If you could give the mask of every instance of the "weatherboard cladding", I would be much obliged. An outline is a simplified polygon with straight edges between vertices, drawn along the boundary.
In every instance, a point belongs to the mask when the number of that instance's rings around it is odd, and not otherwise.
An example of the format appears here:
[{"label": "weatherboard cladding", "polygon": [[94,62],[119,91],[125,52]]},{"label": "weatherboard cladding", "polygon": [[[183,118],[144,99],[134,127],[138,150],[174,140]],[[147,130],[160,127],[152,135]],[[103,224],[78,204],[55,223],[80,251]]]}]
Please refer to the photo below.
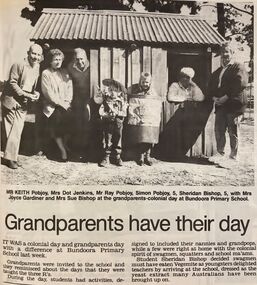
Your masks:
[{"label": "weatherboard cladding", "polygon": [[221,43],[223,39],[207,22],[207,21],[196,16],[185,16],[173,14],[155,13],[143,13],[115,11],[101,11],[77,9],[44,9],[41,16],[32,31],[30,39],[35,40],[54,40],[58,39],[73,40],[112,41],[122,41],[152,43],[177,43],[200,44],[216,45]]}]

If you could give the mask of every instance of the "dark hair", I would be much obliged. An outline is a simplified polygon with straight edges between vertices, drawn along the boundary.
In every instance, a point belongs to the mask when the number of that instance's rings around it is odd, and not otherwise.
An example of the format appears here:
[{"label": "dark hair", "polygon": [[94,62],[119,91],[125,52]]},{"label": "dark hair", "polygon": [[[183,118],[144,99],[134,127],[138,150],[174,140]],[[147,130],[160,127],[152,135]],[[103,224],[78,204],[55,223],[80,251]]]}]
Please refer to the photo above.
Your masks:
[{"label": "dark hair", "polygon": [[64,55],[62,51],[59,49],[52,49],[47,53],[46,62],[47,60],[47,64],[49,67],[52,61],[55,56],[61,56],[63,61],[64,57]]}]

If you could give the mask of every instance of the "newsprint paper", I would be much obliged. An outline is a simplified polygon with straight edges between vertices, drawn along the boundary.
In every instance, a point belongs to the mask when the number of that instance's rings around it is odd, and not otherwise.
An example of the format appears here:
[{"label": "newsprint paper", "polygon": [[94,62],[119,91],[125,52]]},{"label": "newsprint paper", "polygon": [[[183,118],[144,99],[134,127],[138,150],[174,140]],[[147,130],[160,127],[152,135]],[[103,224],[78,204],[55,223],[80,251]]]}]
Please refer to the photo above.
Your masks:
[{"label": "newsprint paper", "polygon": [[[210,158],[214,153],[199,157],[189,152],[190,159],[184,160],[163,158],[155,154],[156,147],[151,151],[153,166],[139,165],[138,157],[123,158],[121,167],[111,163],[100,167],[97,160],[92,159],[88,161],[72,156],[74,148],[68,152],[68,162],[63,162],[50,155],[35,155],[35,145],[40,132],[35,125],[35,115],[39,112],[37,102],[32,105],[26,116],[24,129],[20,117],[9,118],[9,131],[3,128],[7,110],[2,105],[1,134],[11,133],[11,128],[17,128],[13,144],[17,144],[20,127],[22,131],[18,161],[11,165],[5,154],[5,146],[2,141],[1,160],[0,284],[25,285],[104,284],[225,285],[257,284],[257,191],[255,181],[256,145],[254,141],[253,68],[250,61],[253,56],[253,2],[230,1],[225,3],[207,2],[198,3],[201,7],[198,13],[202,19],[206,19],[211,28],[217,31],[217,7],[225,9],[225,17],[231,28],[226,31],[226,35],[237,33],[233,20],[248,36],[239,41],[235,35],[234,42],[237,52],[235,61],[240,60],[251,75],[247,86],[248,106],[241,120],[238,155],[237,160],[229,158],[230,144],[228,133],[224,157],[217,163]],[[143,4],[150,1],[134,1],[134,11],[122,12],[114,11],[105,13],[103,18],[94,10],[94,16],[78,14],[72,10],[67,15],[61,4],[54,17],[45,12],[45,26],[38,28],[37,33],[42,35],[44,41],[36,40],[45,50],[56,47],[65,53],[64,65],[69,62],[72,49],[79,47],[85,49],[90,62],[91,84],[104,75],[113,74],[110,78],[125,78],[124,84],[139,82],[131,79],[133,72],[139,77],[141,71],[148,67],[138,50],[144,53],[150,50],[148,55],[151,59],[150,72],[167,80],[163,93],[163,113],[168,103],[166,97],[170,84],[177,80],[171,61],[179,67],[195,67],[195,82],[206,91],[200,81],[207,72],[199,68],[200,56],[192,59],[189,54],[197,55],[197,48],[192,44],[197,38],[205,53],[206,43],[213,41],[212,36],[221,43],[212,30],[206,28],[206,33],[198,34],[196,29],[204,29],[202,21],[187,24],[195,16],[189,15],[191,7],[183,6],[180,15],[172,22],[166,24],[166,14],[157,13],[158,17],[147,16]],[[0,0],[1,19],[0,32],[1,40],[1,93],[6,86],[11,66],[27,57],[31,36],[32,23],[20,15],[25,6],[30,13],[34,8],[28,4],[42,3],[50,1]],[[207,48],[207,57],[209,74],[219,67],[220,59],[216,44]],[[216,114],[212,111],[208,125],[214,136],[202,135],[201,147],[206,143],[215,145],[214,124]],[[127,67],[131,62],[134,69],[138,58],[141,63],[141,70],[121,70],[118,74],[114,71],[121,57]],[[158,43],[165,40],[166,27],[169,27],[168,35],[176,41],[174,54],[169,52],[168,39],[162,46]],[[95,39],[84,42],[82,37],[99,32]],[[149,35],[148,40],[140,42],[140,37],[145,38],[150,29],[160,36]],[[49,147],[54,154],[60,154],[54,141]],[[117,15],[115,19],[100,31],[102,23]],[[11,111],[18,117],[22,112],[17,105]],[[132,1],[102,1],[102,3],[113,2],[113,6]],[[171,143],[170,153],[176,149],[172,136],[168,138]],[[13,81],[20,85],[19,73],[17,69]],[[116,46],[124,51],[118,59]],[[103,38],[103,30],[109,28],[109,35]],[[165,50],[164,63],[162,55],[156,52],[161,49]],[[186,112],[187,101],[180,106]],[[81,1],[83,6],[95,1]],[[174,1],[151,1],[166,4]],[[86,24],[93,24],[90,31],[86,29]],[[166,65],[166,69],[160,70],[161,64]],[[194,127],[191,115],[190,129]],[[119,36],[124,41],[119,46]],[[106,39],[113,34],[114,40]],[[127,40],[134,35],[135,41]],[[126,135],[122,144],[126,146]],[[105,56],[111,50],[110,58]],[[48,66],[45,60],[40,64]],[[26,85],[32,85],[30,78]],[[99,89],[104,87],[99,81]],[[41,17],[37,25],[43,22]],[[34,74],[28,71],[28,77]],[[76,129],[76,123],[71,128]]]}]

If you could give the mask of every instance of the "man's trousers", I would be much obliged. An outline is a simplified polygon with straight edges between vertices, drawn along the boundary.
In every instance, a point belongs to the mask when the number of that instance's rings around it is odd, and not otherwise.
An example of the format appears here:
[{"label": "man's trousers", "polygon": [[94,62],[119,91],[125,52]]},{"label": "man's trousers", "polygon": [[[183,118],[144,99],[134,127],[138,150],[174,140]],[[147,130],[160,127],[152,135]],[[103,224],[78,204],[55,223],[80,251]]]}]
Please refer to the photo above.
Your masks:
[{"label": "man's trousers", "polygon": [[226,142],[226,138],[225,136],[226,130],[228,130],[230,141],[230,145],[231,151],[230,155],[232,158],[236,158],[238,152],[239,132],[239,128],[241,116],[237,114],[232,113],[228,113],[225,109],[221,107],[216,109],[215,128],[215,134],[217,146],[217,150],[220,154],[224,154],[224,150]]},{"label": "man's trousers", "polygon": [[122,136],[123,124],[124,118],[122,117],[117,117],[112,121],[111,121],[104,119],[102,120],[103,140],[103,145],[105,153],[105,155],[110,155],[112,151],[117,155],[121,154],[121,148]]},{"label": "man's trousers", "polygon": [[11,110],[4,107],[2,109],[2,116],[3,120],[2,121],[4,128],[5,132],[6,140],[4,155],[4,159],[15,161],[17,161],[20,144],[22,132],[24,127],[25,118],[26,118],[27,111],[21,108],[11,109]]}]

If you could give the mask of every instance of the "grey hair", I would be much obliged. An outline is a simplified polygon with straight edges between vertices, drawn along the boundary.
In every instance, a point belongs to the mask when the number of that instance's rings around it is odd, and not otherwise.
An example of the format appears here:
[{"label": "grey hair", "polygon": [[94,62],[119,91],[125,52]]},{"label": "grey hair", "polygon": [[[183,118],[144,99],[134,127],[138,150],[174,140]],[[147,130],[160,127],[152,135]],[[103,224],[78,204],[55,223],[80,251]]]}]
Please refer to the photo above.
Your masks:
[{"label": "grey hair", "polygon": [[79,52],[80,54],[80,52],[84,54],[86,59],[87,59],[87,55],[85,50],[81,48],[75,48],[73,51],[73,57],[75,57]]},{"label": "grey hair", "polygon": [[30,45],[28,52],[30,52],[34,49],[32,48],[38,48],[42,51],[43,51],[42,47],[38,44],[34,43],[35,44]]},{"label": "grey hair", "polygon": [[142,79],[149,78],[150,78],[150,81],[152,77],[150,72],[142,72],[140,76],[140,82]]}]

